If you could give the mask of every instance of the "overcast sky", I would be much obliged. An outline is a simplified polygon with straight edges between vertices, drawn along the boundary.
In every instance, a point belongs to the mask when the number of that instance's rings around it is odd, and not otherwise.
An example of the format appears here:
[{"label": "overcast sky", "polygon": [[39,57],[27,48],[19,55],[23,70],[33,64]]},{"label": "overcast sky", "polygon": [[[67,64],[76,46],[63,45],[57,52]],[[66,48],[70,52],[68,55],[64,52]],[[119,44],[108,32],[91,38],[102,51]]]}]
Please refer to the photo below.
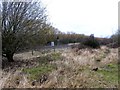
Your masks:
[{"label": "overcast sky", "polygon": [[42,0],[47,9],[48,15],[49,15],[49,19],[53,26],[59,29],[60,31],[65,32],[71,31],[77,33],[88,35],[93,34],[98,37],[107,37],[113,34],[117,30],[118,26],[118,1],[120,0]]}]

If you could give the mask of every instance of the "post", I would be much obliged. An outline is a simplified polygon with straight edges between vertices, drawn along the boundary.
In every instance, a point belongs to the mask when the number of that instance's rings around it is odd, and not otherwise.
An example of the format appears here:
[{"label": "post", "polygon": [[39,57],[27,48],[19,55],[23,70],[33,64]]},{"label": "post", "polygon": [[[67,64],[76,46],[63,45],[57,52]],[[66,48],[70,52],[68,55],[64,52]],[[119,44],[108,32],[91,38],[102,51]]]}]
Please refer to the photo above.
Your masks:
[{"label": "post", "polygon": [[32,49],[32,56],[34,54]]},{"label": "post", "polygon": [[59,44],[59,37],[57,37],[57,47]]},{"label": "post", "polygon": [[55,53],[55,47],[54,42],[51,42],[51,46],[53,47]]}]

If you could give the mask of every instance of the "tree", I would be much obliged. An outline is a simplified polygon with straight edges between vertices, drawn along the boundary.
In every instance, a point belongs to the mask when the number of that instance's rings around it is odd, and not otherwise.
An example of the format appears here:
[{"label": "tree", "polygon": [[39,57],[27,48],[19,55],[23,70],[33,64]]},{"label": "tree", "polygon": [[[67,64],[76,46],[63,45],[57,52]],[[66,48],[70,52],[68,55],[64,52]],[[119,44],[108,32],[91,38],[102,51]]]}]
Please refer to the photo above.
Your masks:
[{"label": "tree", "polygon": [[118,40],[117,38],[118,42],[118,46],[120,46],[120,30],[118,30],[117,34],[118,32],[117,36],[118,34]]},{"label": "tree", "polygon": [[39,41],[38,39],[39,44],[43,45],[47,45],[51,43],[50,42],[54,41],[56,45],[57,41],[57,37],[60,33],[61,35],[61,33],[58,29],[54,27],[50,24],[46,24],[45,26],[44,24],[45,28],[39,31],[39,36],[38,34],[39,39]]},{"label": "tree", "polygon": [[46,18],[45,9],[42,5],[41,3],[35,2],[1,2],[1,9],[0,7],[1,14],[0,16],[3,18],[1,19],[2,25],[2,56],[7,57],[7,58],[9,62],[13,62],[14,61],[13,59],[14,53],[22,48],[26,45],[28,45],[32,42],[29,41],[29,38],[35,35],[37,35],[38,31],[43,29],[43,26],[46,22]]}]

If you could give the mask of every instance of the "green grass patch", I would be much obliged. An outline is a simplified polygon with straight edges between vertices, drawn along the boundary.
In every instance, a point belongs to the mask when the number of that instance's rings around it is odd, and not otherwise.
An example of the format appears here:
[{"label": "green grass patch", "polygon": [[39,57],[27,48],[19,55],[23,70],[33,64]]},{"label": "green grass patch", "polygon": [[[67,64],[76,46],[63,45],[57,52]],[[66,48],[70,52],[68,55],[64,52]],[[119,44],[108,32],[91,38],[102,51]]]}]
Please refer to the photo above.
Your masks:
[{"label": "green grass patch", "polygon": [[118,65],[116,64],[109,64],[100,70],[98,70],[98,74],[102,74],[102,75],[104,79],[105,80],[110,83],[113,84],[117,84],[118,82]]},{"label": "green grass patch", "polygon": [[37,58],[39,62],[39,66],[36,67],[23,69],[23,73],[24,72],[28,74],[28,78],[30,78],[30,80],[36,80],[40,78],[41,78],[42,75],[50,74],[48,73],[51,72],[51,71],[56,69],[58,67],[54,64],[50,64],[51,61],[57,60],[61,59],[61,53],[59,53],[53,52],[55,53],[50,53],[46,55],[40,56],[42,57]]},{"label": "green grass patch", "polygon": [[49,72],[50,72],[56,68],[55,65],[44,65],[40,66],[31,68],[22,69],[24,70],[22,71],[26,73],[29,74],[29,79],[32,80],[37,80],[38,79],[43,75],[49,74]]}]

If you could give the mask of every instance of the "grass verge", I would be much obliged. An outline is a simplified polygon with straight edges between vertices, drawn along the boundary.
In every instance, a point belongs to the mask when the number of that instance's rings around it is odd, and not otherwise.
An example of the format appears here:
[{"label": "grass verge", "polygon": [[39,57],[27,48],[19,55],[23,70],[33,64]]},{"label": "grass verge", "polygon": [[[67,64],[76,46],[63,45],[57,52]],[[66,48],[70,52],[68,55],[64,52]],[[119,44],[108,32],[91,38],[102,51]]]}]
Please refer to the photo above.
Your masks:
[{"label": "grass verge", "polygon": [[118,84],[118,65],[116,64],[109,64],[100,70],[98,70],[98,74],[101,74],[103,76],[104,80],[111,84],[116,84],[114,85]]}]

